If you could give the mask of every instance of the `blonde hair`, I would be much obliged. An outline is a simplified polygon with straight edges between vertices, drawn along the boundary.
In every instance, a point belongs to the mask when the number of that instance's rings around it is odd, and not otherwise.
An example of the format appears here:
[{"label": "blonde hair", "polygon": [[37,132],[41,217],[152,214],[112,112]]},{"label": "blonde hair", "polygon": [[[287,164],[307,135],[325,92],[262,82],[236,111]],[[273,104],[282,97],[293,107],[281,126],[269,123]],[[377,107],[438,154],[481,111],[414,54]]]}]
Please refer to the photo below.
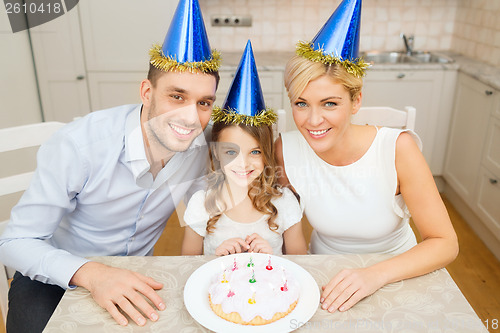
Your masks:
[{"label": "blonde hair", "polygon": [[284,76],[285,86],[287,90],[289,98],[291,102],[296,101],[300,95],[304,90],[310,81],[314,80],[324,75],[329,77],[336,82],[341,83],[349,93],[352,101],[357,99],[361,92],[363,83],[362,79],[350,74],[343,66],[336,64],[327,65],[320,62],[314,62],[300,56],[294,55],[288,62],[286,66]]},{"label": "blonde hair", "polygon": [[[226,124],[222,122],[216,122],[212,128],[212,142],[218,142],[221,132],[228,127],[238,126],[253,137],[259,144],[263,160],[264,169],[260,176],[255,179],[249,186],[248,195],[252,202],[254,208],[264,214],[269,214],[268,224],[271,231],[275,231],[279,228],[275,222],[278,212],[271,200],[282,195],[277,182],[276,171],[277,164],[275,159],[273,139],[273,134],[271,125],[254,126],[242,124]],[[215,229],[215,225],[226,208],[222,198],[222,192],[225,181],[225,175],[222,171],[223,167],[218,156],[215,152],[215,145],[212,145],[210,152],[210,167],[211,171],[208,176],[208,190],[205,200],[205,207],[210,217],[207,223],[206,229],[209,234]]]}]

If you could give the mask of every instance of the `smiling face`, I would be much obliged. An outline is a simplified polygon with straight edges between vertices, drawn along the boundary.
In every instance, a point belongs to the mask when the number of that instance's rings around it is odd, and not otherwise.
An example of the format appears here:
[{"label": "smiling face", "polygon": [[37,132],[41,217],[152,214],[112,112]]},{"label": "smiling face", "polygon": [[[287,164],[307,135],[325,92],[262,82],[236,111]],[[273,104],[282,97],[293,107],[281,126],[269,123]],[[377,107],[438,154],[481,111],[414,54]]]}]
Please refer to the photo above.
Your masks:
[{"label": "smiling face", "polygon": [[214,76],[203,73],[177,72],[166,72],[159,77],[154,85],[148,80],[144,80],[141,85],[141,97],[143,104],[141,119],[147,140],[153,150],[163,149],[172,152],[178,152],[187,150],[195,138],[200,135],[207,125],[212,111],[212,105],[215,100],[216,80]]},{"label": "smiling face", "polygon": [[342,142],[350,127],[351,115],[357,112],[361,104],[361,94],[353,102],[350,94],[342,84],[336,82],[328,76],[324,75],[316,79],[310,81],[296,100],[292,102],[292,108],[294,120],[298,129],[312,148],[318,155],[322,155]]},{"label": "smiling face", "polygon": [[217,143],[216,150],[217,157],[228,182],[238,186],[247,188],[249,184],[260,176],[264,169],[264,162],[262,149],[256,139],[238,126],[231,126],[225,128],[220,132]]}]

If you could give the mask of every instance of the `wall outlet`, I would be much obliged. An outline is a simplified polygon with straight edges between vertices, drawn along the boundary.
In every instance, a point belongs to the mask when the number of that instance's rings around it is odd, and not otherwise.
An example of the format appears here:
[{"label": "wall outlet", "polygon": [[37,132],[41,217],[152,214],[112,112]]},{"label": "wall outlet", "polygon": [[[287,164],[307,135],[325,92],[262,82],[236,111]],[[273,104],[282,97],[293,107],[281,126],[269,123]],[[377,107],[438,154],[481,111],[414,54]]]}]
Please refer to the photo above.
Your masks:
[{"label": "wall outlet", "polygon": [[214,26],[230,26],[237,27],[239,26],[244,27],[248,27],[252,26],[252,17],[249,15],[215,15],[211,17],[211,25]]}]

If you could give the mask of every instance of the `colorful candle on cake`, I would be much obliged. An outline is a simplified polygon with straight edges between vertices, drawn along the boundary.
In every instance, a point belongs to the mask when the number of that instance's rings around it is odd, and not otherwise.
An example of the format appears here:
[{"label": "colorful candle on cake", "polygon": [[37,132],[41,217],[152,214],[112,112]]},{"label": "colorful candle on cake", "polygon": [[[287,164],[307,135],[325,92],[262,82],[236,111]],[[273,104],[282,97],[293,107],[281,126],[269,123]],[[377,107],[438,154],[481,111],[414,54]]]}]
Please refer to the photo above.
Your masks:
[{"label": "colorful candle on cake", "polygon": [[234,258],[233,266],[232,271],[234,271],[238,269],[237,266],[236,258]]},{"label": "colorful candle on cake", "polygon": [[255,294],[256,296],[255,290],[252,286],[251,289],[252,293],[253,293],[251,298],[248,301],[249,304],[254,304],[256,303]]},{"label": "colorful candle on cake", "polygon": [[227,296],[228,298],[234,296],[235,294],[231,289],[231,287],[229,283],[228,284],[228,288],[229,290]]},{"label": "colorful candle on cake", "polygon": [[281,291],[288,291],[287,284],[287,280],[285,274],[285,270],[282,266],[281,269],[282,267],[282,273],[283,273],[282,277],[284,284],[281,288]]},{"label": "colorful candle on cake", "polygon": [[267,270],[272,270],[273,268],[271,264],[271,256],[269,256],[268,263],[268,265],[266,267]]},{"label": "colorful candle on cake", "polygon": [[226,278],[226,270],[224,270],[223,275],[223,279],[222,277],[221,283],[228,283],[228,280]]},{"label": "colorful candle on cake", "polygon": [[250,259],[247,265],[247,267],[254,267],[253,259],[251,255],[250,258]]},{"label": "colorful candle on cake", "polygon": [[252,268],[252,273],[251,277],[249,281],[251,283],[255,283],[256,281],[255,277],[255,273],[253,267]]}]

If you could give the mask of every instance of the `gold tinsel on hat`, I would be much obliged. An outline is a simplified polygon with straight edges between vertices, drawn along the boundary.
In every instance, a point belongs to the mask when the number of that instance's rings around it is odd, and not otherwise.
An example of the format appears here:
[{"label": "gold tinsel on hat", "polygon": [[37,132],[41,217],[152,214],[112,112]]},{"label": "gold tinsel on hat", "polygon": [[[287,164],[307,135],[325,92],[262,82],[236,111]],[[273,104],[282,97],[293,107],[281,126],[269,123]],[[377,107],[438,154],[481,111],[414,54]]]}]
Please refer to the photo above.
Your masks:
[{"label": "gold tinsel on hat", "polygon": [[365,62],[362,58],[358,58],[353,60],[342,60],[334,56],[330,55],[325,55],[322,49],[317,50],[312,47],[312,43],[308,42],[298,42],[296,49],[296,54],[310,60],[314,62],[319,62],[323,63],[327,65],[336,64],[343,66],[347,71],[349,73],[361,78],[365,75],[365,70],[371,65]]},{"label": "gold tinsel on hat", "polygon": [[160,70],[165,71],[177,70],[182,72],[186,71],[193,72],[197,71],[208,72],[214,72],[218,70],[220,66],[220,53],[214,49],[212,52],[212,59],[210,60],[195,62],[180,63],[176,60],[169,56],[165,56],[160,45],[156,44],[149,50],[150,58],[150,63],[155,67]]},{"label": "gold tinsel on hat", "polygon": [[241,114],[234,110],[224,110],[219,107],[215,107],[211,117],[214,122],[223,122],[227,124],[231,123],[236,124],[244,124],[253,126],[270,125],[274,124],[277,120],[277,115],[271,108],[266,108],[266,110],[262,110],[258,115],[254,116],[245,115]]}]

